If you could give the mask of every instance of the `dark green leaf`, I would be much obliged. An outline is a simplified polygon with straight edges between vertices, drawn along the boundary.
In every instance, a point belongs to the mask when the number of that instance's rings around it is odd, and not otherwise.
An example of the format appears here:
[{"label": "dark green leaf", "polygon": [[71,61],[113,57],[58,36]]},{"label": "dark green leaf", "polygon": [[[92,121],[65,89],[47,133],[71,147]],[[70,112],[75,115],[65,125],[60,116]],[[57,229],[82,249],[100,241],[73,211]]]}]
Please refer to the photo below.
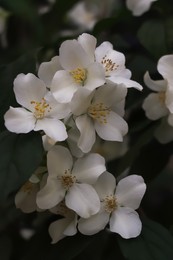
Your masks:
[{"label": "dark green leaf", "polygon": [[0,194],[1,199],[5,198],[8,194],[16,189],[26,181],[36,169],[40,164],[42,160],[43,152],[42,142],[41,135],[38,133],[32,132],[28,134],[19,135],[15,134],[5,131],[0,134],[0,155],[1,153],[0,162]]},{"label": "dark green leaf", "polygon": [[173,238],[171,235],[164,227],[157,223],[146,218],[144,218],[142,222],[143,222],[143,227],[141,235],[134,239],[130,239],[126,240],[119,237],[118,240],[120,247],[125,258],[129,260],[172,260],[173,258]]}]

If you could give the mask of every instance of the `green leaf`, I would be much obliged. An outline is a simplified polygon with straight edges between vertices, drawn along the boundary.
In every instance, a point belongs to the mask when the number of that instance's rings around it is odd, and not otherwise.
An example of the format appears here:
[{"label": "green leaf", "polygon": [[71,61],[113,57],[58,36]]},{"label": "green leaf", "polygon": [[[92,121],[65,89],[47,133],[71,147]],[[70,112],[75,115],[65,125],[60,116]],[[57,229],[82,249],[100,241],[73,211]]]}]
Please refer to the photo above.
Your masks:
[{"label": "green leaf", "polygon": [[163,55],[167,53],[168,49],[167,48],[166,35],[165,30],[165,26],[163,22],[159,20],[153,19],[152,19],[143,23],[141,27],[138,32],[138,38],[141,44],[154,56],[158,59],[159,58]]},{"label": "green leaf", "polygon": [[143,228],[140,236],[136,237],[138,238],[130,239],[126,240],[119,237],[118,236],[118,241],[122,252],[125,258],[129,260],[172,260],[173,258],[173,238],[169,232],[164,227],[157,223],[146,218],[143,218],[142,223],[143,221]]},{"label": "green leaf", "polygon": [[31,73],[35,73],[36,65],[36,52],[35,50],[31,52],[30,52],[11,63],[5,66],[1,67],[0,68],[0,100],[0,130],[4,130],[4,114],[9,108],[9,106],[17,106],[17,104],[14,96],[13,87],[13,82],[16,76],[20,73],[26,73],[30,72]]},{"label": "green leaf", "polygon": [[0,160],[0,197],[1,199],[5,198],[13,191],[18,188],[28,179],[41,163],[43,155],[43,151],[41,135],[35,132],[32,132],[28,134],[19,135],[11,133],[7,131],[5,131],[0,134],[0,155],[1,153]]}]

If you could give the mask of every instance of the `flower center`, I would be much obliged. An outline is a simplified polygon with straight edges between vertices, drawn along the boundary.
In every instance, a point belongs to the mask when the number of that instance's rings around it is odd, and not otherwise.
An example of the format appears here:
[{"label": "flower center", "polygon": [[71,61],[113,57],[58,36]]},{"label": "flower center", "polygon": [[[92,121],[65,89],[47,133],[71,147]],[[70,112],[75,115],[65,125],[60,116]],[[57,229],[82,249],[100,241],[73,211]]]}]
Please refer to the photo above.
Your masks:
[{"label": "flower center", "polygon": [[107,58],[106,55],[102,58],[101,64],[104,66],[106,74],[108,74],[114,70],[115,70],[120,66],[114,62],[110,59]]},{"label": "flower center", "polygon": [[32,182],[28,181],[21,187],[21,192],[22,190],[25,194],[26,193],[30,194],[33,188],[33,184],[34,185]]},{"label": "flower center", "polygon": [[159,101],[162,103],[160,104],[165,104],[165,97],[166,99],[165,93],[166,92],[162,91],[158,93],[159,99]]},{"label": "flower center", "polygon": [[110,196],[106,196],[106,198],[104,200],[104,207],[106,212],[111,213],[115,210],[117,209],[118,205],[116,197],[113,195],[108,195]]},{"label": "flower center", "polygon": [[52,109],[49,104],[48,104],[44,98],[42,98],[41,102],[34,101],[34,100],[30,102],[30,103],[34,105],[34,110],[35,108],[34,115],[37,118],[35,119],[40,119],[44,118],[46,112],[50,112],[51,108]]},{"label": "flower center", "polygon": [[73,78],[76,83],[83,85],[86,79],[86,77],[87,71],[85,69],[81,68],[77,68],[77,69],[70,71],[70,76],[71,74]]},{"label": "flower center", "polygon": [[90,105],[88,109],[88,113],[90,117],[96,120],[101,124],[106,124],[107,122],[107,118],[106,118],[110,113],[111,109],[106,106],[102,103],[95,103],[97,104]]},{"label": "flower center", "polygon": [[63,187],[67,190],[71,187],[72,187],[75,182],[76,184],[76,177],[72,175],[69,169],[68,170],[67,169],[62,177],[61,175],[61,180]]}]

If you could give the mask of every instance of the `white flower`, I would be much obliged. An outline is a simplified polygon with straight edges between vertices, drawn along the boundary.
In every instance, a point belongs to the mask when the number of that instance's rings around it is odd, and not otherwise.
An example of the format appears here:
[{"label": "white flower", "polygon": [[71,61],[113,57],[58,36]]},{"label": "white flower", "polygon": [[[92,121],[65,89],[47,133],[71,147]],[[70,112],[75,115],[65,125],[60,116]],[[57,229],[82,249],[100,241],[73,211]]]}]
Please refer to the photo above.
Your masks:
[{"label": "white flower", "polygon": [[70,111],[67,105],[59,104],[54,98],[51,93],[47,91],[46,86],[43,81],[42,81],[32,74],[30,73],[26,75],[20,73],[14,81],[14,90],[17,102],[23,106],[19,108],[15,108],[11,107],[6,113],[4,117],[5,119],[5,125],[9,131],[17,133],[27,133],[33,130],[36,131],[42,130],[51,138],[56,141],[62,141],[67,138],[67,134],[65,126],[59,119],[65,118],[69,113]]},{"label": "white flower", "polygon": [[142,226],[139,217],[138,213],[135,211],[139,206],[146,189],[146,186],[142,177],[137,175],[131,175],[119,181],[119,182],[116,188],[115,178],[108,172],[104,172],[99,178],[95,186],[95,188],[99,195],[101,202],[101,208],[99,212],[95,215],[87,219],[80,219],[78,226],[79,231],[83,234],[90,235],[94,234],[105,228],[109,222],[110,231],[120,234],[122,237],[127,239],[135,237],[139,235],[141,231]]},{"label": "white flower", "polygon": [[142,90],[142,86],[138,83],[132,80],[130,80],[131,74],[130,70],[126,69],[125,64],[125,58],[124,54],[115,50],[113,50],[113,45],[109,42],[103,42],[101,45],[96,48],[95,53],[96,62],[98,62],[102,65],[104,69],[107,82],[110,81],[116,84],[121,84],[128,88],[134,87],[135,88],[139,90]]},{"label": "white flower", "polygon": [[52,82],[51,86],[51,90],[54,96],[59,102],[66,103],[70,102],[72,98],[74,93],[81,87],[85,87],[91,91],[105,83],[105,79],[104,72],[102,66],[98,63],[94,61],[94,52],[96,40],[93,36],[87,34],[83,34],[79,36],[78,40],[70,40],[64,41],[60,47],[59,54],[59,58],[61,66],[64,70],[57,71],[54,76]]},{"label": "white flower", "polygon": [[[173,60],[173,55],[166,55],[162,57],[161,57],[158,62],[157,68],[159,72],[162,76],[164,80],[159,80],[155,81],[151,79],[147,71],[145,75],[144,74],[144,78],[145,84],[152,90],[156,92],[154,93],[149,94],[147,98],[144,101],[143,106],[142,106],[145,111],[147,117],[152,120],[156,120],[163,117],[168,115],[173,112],[173,78],[172,74]],[[168,116],[168,122],[173,125],[171,118],[171,114],[169,118]]]},{"label": "white flower", "polygon": [[100,87],[94,92],[90,93],[87,89],[81,89],[76,92],[71,102],[71,108],[72,112],[76,117],[75,121],[78,128],[80,132],[80,137],[78,141],[78,145],[81,150],[85,153],[89,152],[95,142],[96,137],[95,130],[102,139],[110,141],[123,141],[123,136],[127,133],[128,129],[127,123],[125,121],[121,116],[124,114],[124,107],[125,97],[127,93],[127,89],[122,86],[105,85]]},{"label": "white flower", "polygon": [[[77,223],[77,214],[73,211],[66,207],[66,206],[63,201],[60,204],[51,211],[52,212],[56,214],[61,215],[64,217],[51,223],[48,230],[50,235],[52,239],[52,244],[56,243],[60,240],[64,238],[66,236],[72,236],[76,234],[77,232],[77,227],[76,229]],[[56,213],[55,211],[56,209]]]},{"label": "white flower", "polygon": [[45,186],[37,195],[37,204],[40,208],[45,209],[49,209],[55,206],[60,202],[65,199],[66,206],[73,210],[80,216],[86,218],[98,212],[100,208],[100,204],[98,196],[96,192],[92,186],[97,180],[101,173],[105,172],[105,161],[103,157],[97,154],[89,154],[86,156],[77,160],[73,164],[73,159],[68,149],[64,147],[60,146],[54,146],[48,153],[47,157],[48,171],[49,175]]},{"label": "white flower", "polygon": [[126,0],[126,4],[128,9],[131,11],[132,11],[133,15],[135,16],[139,16],[143,14],[144,13],[149,10],[152,3],[153,2],[158,1],[156,0]]},{"label": "white flower", "polygon": [[[169,123],[168,125],[168,121],[167,117],[166,117],[162,119],[161,123],[156,130],[154,134],[155,138],[162,144],[165,144],[170,142],[173,141],[173,125],[172,127]],[[172,116],[173,118],[173,115]]]},{"label": "white flower", "polygon": [[46,62],[42,62],[39,67],[38,72],[38,77],[42,80],[43,80],[47,87],[50,88],[51,82],[53,78],[53,77],[57,71],[62,70],[62,68],[59,61],[59,56],[55,56],[50,60],[52,61]]}]

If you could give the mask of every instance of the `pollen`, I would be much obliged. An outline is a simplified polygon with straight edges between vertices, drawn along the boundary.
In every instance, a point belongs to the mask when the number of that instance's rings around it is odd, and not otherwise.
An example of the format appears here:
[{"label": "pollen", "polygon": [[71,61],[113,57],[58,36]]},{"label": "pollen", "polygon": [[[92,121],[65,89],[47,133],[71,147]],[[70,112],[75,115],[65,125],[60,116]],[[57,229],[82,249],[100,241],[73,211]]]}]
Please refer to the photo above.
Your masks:
[{"label": "pollen", "polygon": [[104,202],[104,207],[106,212],[111,213],[117,209],[118,205],[116,197],[113,195],[108,195],[110,196],[106,196],[106,197],[103,202]]},{"label": "pollen", "polygon": [[159,99],[159,101],[162,103],[160,104],[165,104],[165,97],[166,99],[165,93],[166,92],[162,91],[158,93]]},{"label": "pollen", "polygon": [[75,82],[79,84],[84,85],[84,83],[86,79],[87,73],[86,69],[81,68],[77,68],[77,69],[70,71],[70,74],[73,78]]},{"label": "pollen", "polygon": [[98,103],[90,105],[89,109],[88,107],[88,112],[89,116],[95,120],[96,120],[101,124],[106,124],[107,122],[107,117],[110,113],[111,109],[110,108],[106,106],[101,102],[102,103]]},{"label": "pollen", "polygon": [[106,55],[102,58],[102,61],[101,62],[105,69],[106,73],[107,74],[108,74],[113,71],[117,69],[119,66],[119,65],[114,62],[110,59],[107,58]]},{"label": "pollen", "polygon": [[75,176],[71,174],[70,170],[68,170],[70,169],[66,170],[64,174],[61,176],[61,180],[63,187],[67,190],[71,187],[72,187],[75,182],[76,184],[76,178]]},{"label": "pollen", "polygon": [[35,111],[34,112],[34,116],[37,118],[35,119],[40,119],[44,118],[45,114],[45,113],[50,112],[52,108],[50,106],[43,97],[42,100],[39,102],[33,100],[30,102],[34,107]]}]

